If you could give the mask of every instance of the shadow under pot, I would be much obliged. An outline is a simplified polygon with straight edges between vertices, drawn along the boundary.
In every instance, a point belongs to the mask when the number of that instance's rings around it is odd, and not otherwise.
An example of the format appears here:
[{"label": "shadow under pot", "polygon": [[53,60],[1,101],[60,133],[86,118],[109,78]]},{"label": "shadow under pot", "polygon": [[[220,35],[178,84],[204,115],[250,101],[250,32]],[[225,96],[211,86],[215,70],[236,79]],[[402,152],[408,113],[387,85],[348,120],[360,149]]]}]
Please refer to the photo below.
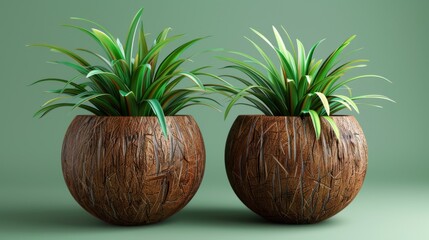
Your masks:
[{"label": "shadow under pot", "polygon": [[338,140],[326,119],[321,120],[322,132],[319,140],[316,139],[311,119],[307,117],[244,115],[236,119],[229,133],[226,145],[225,156],[226,169],[229,181],[235,193],[246,206],[254,212],[270,221],[292,224],[316,223],[326,219],[338,213],[352,201],[362,187],[367,167],[367,144],[362,130],[356,119],[352,116],[332,116],[339,129],[341,136]]},{"label": "shadow under pot", "polygon": [[156,117],[123,117],[101,116],[77,116],[70,125],[64,139],[62,151],[62,166],[64,178],[70,192],[77,202],[87,211],[96,217],[108,223],[120,225],[141,225],[162,221],[180,210],[189,202],[196,192],[202,180],[205,164],[205,151],[203,139],[198,126],[191,116],[167,116],[166,121],[168,128],[168,138],[163,135]]}]

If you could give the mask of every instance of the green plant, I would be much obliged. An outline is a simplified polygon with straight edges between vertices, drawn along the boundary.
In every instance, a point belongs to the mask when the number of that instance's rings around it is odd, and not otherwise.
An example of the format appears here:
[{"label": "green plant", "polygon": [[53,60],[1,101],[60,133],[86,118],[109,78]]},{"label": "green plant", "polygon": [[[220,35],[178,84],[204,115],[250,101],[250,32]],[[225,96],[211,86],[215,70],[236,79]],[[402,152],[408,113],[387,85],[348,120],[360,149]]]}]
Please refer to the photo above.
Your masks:
[{"label": "green plant", "polygon": [[[48,78],[39,80],[33,83],[50,82],[58,82],[64,84],[63,88],[47,91],[60,95],[47,101],[35,115],[42,117],[52,110],[61,107],[70,106],[74,109],[82,108],[91,112],[96,115],[127,116],[157,116],[164,135],[168,135],[165,120],[165,115],[174,115],[181,110],[191,105],[207,105],[213,107],[218,102],[202,95],[215,89],[205,86],[198,77],[203,75],[217,77],[203,71],[207,66],[198,68],[191,71],[184,71],[179,67],[190,59],[181,57],[182,52],[203,38],[194,39],[179,46],[170,52],[158,63],[160,51],[183,35],[168,37],[170,28],[164,29],[154,41],[153,46],[148,46],[146,35],[141,21],[142,9],[140,9],[133,19],[126,38],[124,47],[119,39],[115,39],[104,27],[92,21],[80,18],[71,19],[87,22],[97,27],[89,30],[79,26],[71,25],[66,26],[76,29],[86,34],[98,44],[104,51],[106,56],[80,47],[76,50],[96,57],[101,63],[92,64],[76,53],[61,47],[45,44],[35,44],[29,46],[36,46],[47,47],[56,52],[62,53],[73,59],[75,63],[64,61],[56,61],[52,63],[64,65],[77,71],[79,75],[69,80],[58,78]],[[185,79],[191,79],[196,86],[183,88],[176,87]],[[85,79],[78,84],[77,79]]]},{"label": "green plant", "polygon": [[[367,66],[361,63],[368,61],[363,59],[355,59],[341,64],[340,55],[356,36],[351,36],[328,56],[324,61],[313,58],[314,51],[323,40],[315,44],[307,54],[302,43],[297,39],[295,48],[289,35],[283,27],[283,29],[289,41],[292,51],[287,50],[286,46],[278,30],[273,26],[277,46],[273,45],[263,34],[253,29],[250,29],[266,42],[274,51],[280,62],[280,67],[276,66],[265,51],[253,41],[247,38],[256,49],[262,57],[265,63],[249,55],[239,52],[231,51],[230,53],[246,58],[245,62],[236,58],[224,57],[219,57],[231,63],[226,68],[235,69],[245,74],[247,78],[230,75],[225,76],[235,79],[244,84],[245,88],[239,88],[229,85],[225,85],[222,90],[234,94],[225,112],[226,118],[233,105],[242,104],[257,108],[266,115],[281,116],[310,116],[316,133],[316,137],[320,138],[321,128],[320,116],[328,121],[338,138],[340,133],[334,121],[330,116],[345,108],[359,112],[356,101],[363,99],[382,99],[394,101],[384,96],[375,94],[358,96],[352,96],[351,90],[346,84],[356,80],[370,77],[383,79],[389,82],[386,78],[376,75],[361,75],[343,80],[342,76],[350,70]],[[348,90],[349,96],[336,93],[341,87]],[[241,98],[246,98],[250,103],[236,103]]]}]

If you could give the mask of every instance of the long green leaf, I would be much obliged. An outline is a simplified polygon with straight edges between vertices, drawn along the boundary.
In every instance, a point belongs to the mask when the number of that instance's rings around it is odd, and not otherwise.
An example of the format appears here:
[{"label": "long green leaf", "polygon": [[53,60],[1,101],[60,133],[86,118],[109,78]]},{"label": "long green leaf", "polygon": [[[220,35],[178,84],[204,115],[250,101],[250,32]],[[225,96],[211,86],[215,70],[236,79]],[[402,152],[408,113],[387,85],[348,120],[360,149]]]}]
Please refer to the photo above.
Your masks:
[{"label": "long green leaf", "polygon": [[293,42],[289,34],[283,26],[281,26],[282,29],[286,35],[288,39],[293,52],[294,57],[295,56],[297,55],[296,50],[293,44]]},{"label": "long green leaf", "polygon": [[316,139],[318,139],[320,138],[321,130],[321,125],[319,116],[316,111],[312,110],[309,110],[308,113],[310,116],[312,121],[316,136]]},{"label": "long green leaf", "polygon": [[68,80],[56,78],[46,78],[35,81],[29,85],[29,86],[44,82],[57,82],[64,83],[65,85],[65,87],[70,84],[72,86],[80,90],[84,90],[86,89],[82,86],[78,84],[72,82],[70,81],[74,79]]},{"label": "long green leaf", "polygon": [[[280,84],[275,80],[281,78],[280,75],[276,69],[275,65],[274,64],[265,52],[254,42],[248,38],[246,39],[249,41],[250,41],[260,54],[264,59],[268,65],[269,70],[270,69],[269,74],[270,72],[272,79],[273,84],[277,86]],[[274,48],[271,43],[270,43],[273,48]]]},{"label": "long green leaf", "polygon": [[89,64],[87,61],[77,54],[71,51],[64,48],[58,47],[53,45],[45,44],[33,44],[27,46],[32,46],[45,47],[49,48],[53,51],[59,52],[64,54],[70,57],[83,66],[89,66]]},{"label": "long green leaf", "polygon": [[144,101],[149,103],[153,111],[157,117],[160,124],[161,129],[165,137],[168,137],[168,131],[167,127],[164,113],[161,105],[157,99],[145,99]]},{"label": "long green leaf", "polygon": [[127,110],[127,114],[131,116],[137,116],[138,114],[138,106],[136,97],[132,91],[126,92],[125,92],[121,90],[119,91],[121,95],[123,100]]},{"label": "long green leaf", "polygon": [[93,21],[83,18],[76,17],[72,17],[69,19],[74,20],[84,21],[90,23],[96,26],[102,30],[104,32],[112,39],[114,39],[113,35],[104,27],[101,25]]},{"label": "long green leaf", "polygon": [[315,93],[319,98],[321,101],[326,112],[329,117],[330,114],[330,109],[329,102],[325,95],[323,93],[319,92],[315,92]]},{"label": "long green leaf", "polygon": [[109,62],[106,58],[99,54],[89,50],[81,48],[76,49],[80,51],[86,52],[98,58],[108,66],[106,67],[108,67],[112,70],[113,70],[112,67],[111,62]]},{"label": "long green leaf", "polygon": [[128,92],[129,90],[129,89],[125,84],[122,79],[121,79],[113,73],[109,72],[105,72],[97,69],[89,72],[86,76],[88,78],[90,78],[94,76],[103,76],[107,78],[116,86],[117,90],[123,90]]},{"label": "long green leaf", "polygon": [[43,104],[42,107],[46,106],[54,102],[68,98],[70,97],[67,96],[61,96],[54,98],[50,99]]},{"label": "long green leaf", "polygon": [[163,73],[165,70],[167,68],[173,64],[171,63],[177,60],[177,59],[184,51],[197,42],[203,39],[204,38],[197,38],[183,44],[176,48],[161,62],[155,75],[157,77],[159,77],[161,73]]},{"label": "long green leaf", "polygon": [[392,83],[390,80],[382,76],[376,75],[372,75],[373,74],[369,75],[362,75],[350,78],[341,82],[340,82],[336,85],[332,87],[327,95],[330,95],[341,87],[342,87],[349,83],[353,81],[355,81],[359,79],[366,78],[376,78],[384,80],[390,83]]},{"label": "long green leaf", "polygon": [[111,59],[111,60],[124,59],[124,57],[122,54],[120,49],[117,45],[117,43],[107,35],[103,32],[97,29],[93,28],[92,31],[93,33],[98,39],[107,52],[108,52]]},{"label": "long green leaf", "polygon": [[[40,116],[38,117],[40,118],[44,116],[51,111],[57,108],[62,107],[69,106],[71,107],[75,105],[74,103],[57,103],[59,104],[54,104],[43,107],[34,114],[34,117]],[[98,110],[90,106],[86,105],[80,105],[79,107],[83,109],[87,110],[97,115],[102,115],[102,113]]]},{"label": "long green leaf", "polygon": [[264,87],[253,85],[255,86],[249,86],[243,89],[239,92],[236,95],[230,102],[226,109],[224,114],[224,118],[226,118],[228,115],[231,109],[235,103],[236,102],[245,94],[251,89],[256,88],[262,88]]},{"label": "long green leaf", "polygon": [[331,95],[334,97],[341,99],[346,102],[358,113],[359,113],[359,110],[355,102],[350,98],[346,96],[342,95]]},{"label": "long green leaf", "polygon": [[178,74],[180,76],[184,76],[189,79],[191,80],[198,86],[203,90],[205,89],[204,85],[202,83],[194,74],[190,73],[183,72]]},{"label": "long green leaf", "polygon": [[272,27],[277,43],[278,47],[283,54],[287,54],[285,53],[288,52],[285,45],[283,40],[277,29],[273,26]]},{"label": "long green leaf", "polygon": [[74,109],[79,107],[86,102],[90,101],[90,100],[104,96],[108,96],[110,94],[106,94],[104,93],[102,94],[96,94],[90,95],[82,99],[73,106],[73,110]]},{"label": "long green leaf", "polygon": [[363,95],[350,98],[353,100],[366,99],[381,99],[386,100],[391,102],[396,103],[395,101],[387,97],[382,95],[371,94],[369,95]]},{"label": "long green leaf", "polygon": [[340,140],[341,134],[340,136],[340,132],[338,128],[338,127],[334,121],[330,116],[323,116],[323,117],[329,124],[334,132],[336,137],[337,137],[338,140]]},{"label": "long green leaf", "polygon": [[307,57],[305,65],[307,66],[305,68],[306,70],[305,74],[310,75],[310,68],[311,62],[313,59],[313,55],[315,51],[315,49],[326,39],[323,39],[321,40],[314,45],[313,46],[310,50]]},{"label": "long green leaf", "polygon": [[343,44],[330,54],[328,58],[324,61],[317,74],[315,78],[315,82],[317,82],[325,77],[334,65],[336,59],[350,43],[356,36],[357,35],[352,35],[354,36],[349,37]]},{"label": "long green leaf", "polygon": [[302,43],[297,39],[297,46],[298,50],[297,54],[298,56],[296,60],[296,64],[298,68],[298,75],[297,79],[294,80],[297,81],[302,78],[301,77],[305,76],[306,72],[306,63],[305,65],[306,58],[305,53],[305,49]]},{"label": "long green leaf", "polygon": [[143,8],[141,8],[134,17],[129,29],[126,42],[125,50],[125,54],[126,60],[129,66],[131,67],[132,65],[131,59],[134,40],[137,30],[137,26],[141,17],[143,10]]},{"label": "long green leaf", "polygon": [[137,100],[140,101],[142,96],[143,96],[143,91],[149,86],[144,86],[144,83],[149,81],[145,81],[146,78],[150,78],[151,65],[149,64],[143,64],[145,65],[140,65],[134,74],[134,78],[132,82],[131,90],[134,92],[135,92]]},{"label": "long green leaf", "polygon": [[146,39],[146,35],[145,35],[143,23],[141,25],[140,23],[140,28],[138,42],[138,54],[136,57],[135,61],[134,66],[139,66],[141,62],[141,60],[145,58],[148,52],[148,47]]}]

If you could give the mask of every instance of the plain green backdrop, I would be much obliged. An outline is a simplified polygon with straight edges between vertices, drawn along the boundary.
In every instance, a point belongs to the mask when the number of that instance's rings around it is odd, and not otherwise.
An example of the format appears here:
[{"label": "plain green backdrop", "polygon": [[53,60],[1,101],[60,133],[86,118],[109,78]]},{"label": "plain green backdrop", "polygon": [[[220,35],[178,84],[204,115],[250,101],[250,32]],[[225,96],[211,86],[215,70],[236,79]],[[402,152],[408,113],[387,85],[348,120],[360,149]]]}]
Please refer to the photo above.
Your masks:
[{"label": "plain green backdrop", "polygon": [[[109,238],[140,239],[149,238],[208,239],[245,237],[249,239],[265,237],[273,239],[340,238],[348,237],[385,238],[398,238],[427,239],[429,222],[429,159],[427,152],[429,130],[427,100],[429,81],[426,76],[428,54],[429,22],[427,1],[376,1],[372,0],[350,1],[339,0],[321,1],[278,1],[274,0],[254,1],[234,0],[126,1],[46,1],[21,1],[1,0],[0,5],[0,110],[0,239],[105,239]],[[327,38],[315,55],[323,58],[351,34],[359,35],[349,49],[364,48],[354,56],[370,59],[369,66],[362,72],[382,75],[392,80],[393,84],[373,79],[367,79],[353,86],[357,93],[374,93],[383,94],[395,99],[398,103],[378,102],[384,109],[361,107],[361,114],[356,116],[365,132],[369,147],[369,167],[364,188],[353,204],[332,219],[318,225],[304,226],[279,226],[265,223],[244,207],[230,189],[224,169],[224,144],[229,129],[236,115],[258,113],[253,109],[237,106],[224,122],[222,113],[200,107],[181,112],[193,115],[200,126],[206,144],[207,162],[204,181],[195,198],[183,211],[162,224],[133,228],[119,228],[103,224],[83,211],[68,193],[61,174],[60,157],[62,138],[73,116],[85,112],[66,109],[52,112],[42,119],[36,119],[31,116],[49,96],[44,90],[51,89],[53,85],[26,86],[35,80],[49,76],[71,77],[72,73],[61,67],[46,63],[47,61],[61,59],[60,55],[44,49],[24,47],[31,43],[50,43],[71,48],[94,46],[86,36],[59,25],[73,22],[68,18],[74,16],[95,20],[123,39],[133,16],[140,7],[145,7],[143,15],[146,30],[154,35],[166,27],[173,27],[173,34],[186,33],[182,41],[201,36],[212,36],[197,45],[189,54],[217,48],[231,49],[256,54],[244,36],[258,39],[248,28],[252,27],[271,37],[271,25],[284,26],[294,38],[298,38],[308,47],[322,38]],[[212,73],[226,73],[220,68],[225,64],[214,57],[220,53],[207,53],[196,56],[191,66],[213,65]]]}]

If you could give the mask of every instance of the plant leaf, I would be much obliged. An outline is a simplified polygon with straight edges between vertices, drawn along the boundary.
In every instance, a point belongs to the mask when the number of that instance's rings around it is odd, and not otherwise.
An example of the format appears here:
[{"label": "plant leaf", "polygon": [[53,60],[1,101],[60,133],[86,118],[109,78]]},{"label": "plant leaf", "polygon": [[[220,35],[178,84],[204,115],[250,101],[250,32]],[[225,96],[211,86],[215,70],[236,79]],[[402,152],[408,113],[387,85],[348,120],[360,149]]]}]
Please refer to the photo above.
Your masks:
[{"label": "plant leaf", "polygon": [[194,74],[190,73],[183,72],[178,74],[179,75],[184,76],[189,79],[191,80],[198,86],[203,90],[205,89],[204,85],[202,83]]},{"label": "plant leaf", "polygon": [[316,111],[312,110],[309,110],[308,113],[310,115],[313,125],[315,131],[316,139],[318,139],[320,138],[321,130],[321,125],[319,116]]},{"label": "plant leaf", "polygon": [[243,89],[237,93],[235,97],[231,100],[225,111],[224,116],[225,120],[228,115],[231,109],[235,103],[236,102],[245,94],[251,89],[254,88],[263,88],[260,86],[252,85],[254,86],[249,86]]},{"label": "plant leaf", "polygon": [[331,95],[334,97],[339,98],[343,100],[349,104],[358,114],[359,112],[359,110],[355,102],[350,98],[346,96],[342,95]]},{"label": "plant leaf", "polygon": [[318,46],[319,44],[320,46],[320,42],[321,43],[326,39],[323,39],[321,40],[314,45],[313,46],[310,50],[307,57],[305,65],[306,65],[305,70],[306,68],[305,74],[310,75],[310,71],[309,73],[311,62],[313,59],[313,55],[315,50]]},{"label": "plant leaf", "polygon": [[64,48],[58,47],[53,45],[45,44],[33,44],[27,46],[32,46],[45,47],[49,48],[53,51],[59,52],[64,54],[68,56],[73,59],[81,65],[84,66],[89,66],[89,63],[84,59],[80,56],[71,51]]},{"label": "plant leaf", "polygon": [[128,115],[133,116],[138,116],[138,110],[137,101],[136,97],[132,91],[126,92],[119,90],[120,94],[124,97],[120,99],[122,100],[123,98],[123,104],[125,105],[124,109],[128,109],[127,110]]},{"label": "plant leaf", "polygon": [[381,99],[386,100],[391,102],[396,103],[395,101],[387,97],[382,95],[371,94],[369,95],[365,95],[353,97],[351,98],[352,100],[365,99]]},{"label": "plant leaf", "polygon": [[326,77],[328,73],[334,65],[336,59],[350,43],[356,36],[357,35],[352,35],[352,36],[347,39],[347,40],[343,42],[343,44],[331,53],[328,58],[324,61],[317,74],[315,78],[315,82],[317,82]]},{"label": "plant leaf", "polygon": [[113,39],[112,39],[105,33],[97,29],[93,28],[92,31],[92,32],[102,45],[106,51],[109,55],[111,59],[111,60],[124,59],[124,57],[120,49],[117,45]]},{"label": "plant leaf", "polygon": [[127,37],[125,49],[125,53],[126,61],[131,68],[132,65],[131,58],[135,35],[137,31],[137,26],[141,17],[143,10],[143,8],[141,8],[136,14],[134,17],[129,29]]},{"label": "plant leaf", "polygon": [[298,50],[297,54],[298,56],[296,62],[296,64],[298,68],[298,74],[297,79],[294,79],[297,81],[301,79],[301,77],[305,76],[306,70],[306,63],[305,65],[306,58],[305,53],[305,49],[302,43],[297,38],[297,46]]},{"label": "plant leaf", "polygon": [[82,104],[96,98],[103,96],[107,96],[110,94],[103,93],[101,94],[92,94],[80,100],[80,101],[75,104],[74,103],[73,109],[80,107]]},{"label": "plant leaf", "polygon": [[323,117],[330,125],[334,132],[336,137],[337,137],[338,140],[340,140],[340,132],[338,128],[338,127],[334,121],[330,116],[323,116]]},{"label": "plant leaf", "polygon": [[[34,115],[34,117],[40,116],[38,117],[40,118],[44,116],[51,111],[57,108],[62,107],[69,106],[73,106],[76,104],[72,103],[60,103],[56,104],[53,104],[43,107],[37,111]],[[102,115],[102,113],[98,110],[90,106],[86,105],[80,105],[79,107],[83,109],[87,110],[97,115]]]},{"label": "plant leaf", "polygon": [[167,137],[168,137],[168,132],[165,117],[164,112],[161,105],[157,99],[145,99],[144,101],[149,103],[153,111],[157,117],[160,124],[160,126],[164,136]]},{"label": "plant leaf", "polygon": [[315,93],[319,98],[321,101],[326,112],[329,117],[330,114],[330,109],[329,102],[325,95],[323,93],[319,92],[315,92]]}]

